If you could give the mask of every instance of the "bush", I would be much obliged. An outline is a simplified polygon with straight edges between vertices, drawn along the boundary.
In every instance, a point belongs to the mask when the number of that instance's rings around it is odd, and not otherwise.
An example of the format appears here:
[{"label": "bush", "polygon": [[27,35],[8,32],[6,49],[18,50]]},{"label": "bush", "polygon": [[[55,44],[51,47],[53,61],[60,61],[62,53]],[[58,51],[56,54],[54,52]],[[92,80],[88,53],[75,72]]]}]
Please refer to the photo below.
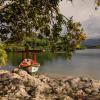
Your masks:
[{"label": "bush", "polygon": [[7,59],[7,54],[4,48],[5,46],[3,42],[1,40],[0,42],[0,66],[2,66],[6,65]]}]

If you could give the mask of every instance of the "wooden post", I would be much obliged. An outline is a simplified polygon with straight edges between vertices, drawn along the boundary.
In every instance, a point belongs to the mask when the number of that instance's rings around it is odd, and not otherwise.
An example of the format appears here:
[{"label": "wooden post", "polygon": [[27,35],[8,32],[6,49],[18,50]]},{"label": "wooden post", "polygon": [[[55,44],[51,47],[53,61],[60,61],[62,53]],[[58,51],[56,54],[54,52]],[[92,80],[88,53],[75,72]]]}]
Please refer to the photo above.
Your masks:
[{"label": "wooden post", "polygon": [[26,51],[24,49],[22,52],[22,59],[23,61],[26,57]]},{"label": "wooden post", "polygon": [[36,54],[36,49],[34,49],[34,60],[33,61],[35,65],[37,63]]}]

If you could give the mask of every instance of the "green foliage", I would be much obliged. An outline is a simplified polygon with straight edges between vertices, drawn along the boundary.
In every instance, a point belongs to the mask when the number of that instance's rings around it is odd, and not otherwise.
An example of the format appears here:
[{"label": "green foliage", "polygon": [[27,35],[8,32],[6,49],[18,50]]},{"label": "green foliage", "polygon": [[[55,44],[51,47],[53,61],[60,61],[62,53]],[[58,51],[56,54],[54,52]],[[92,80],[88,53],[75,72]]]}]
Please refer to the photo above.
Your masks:
[{"label": "green foliage", "polygon": [[95,1],[98,7],[99,5],[100,7],[100,0],[95,0]]},{"label": "green foliage", "polygon": [[96,6],[95,5],[95,10],[98,10],[98,7],[100,7],[100,0],[95,0]]},{"label": "green foliage", "polygon": [[0,66],[2,66],[6,65],[7,57],[6,51],[4,49],[5,46],[4,46],[3,42],[0,41]]},{"label": "green foliage", "polygon": [[[68,19],[59,12],[59,2],[63,0],[10,0],[10,4],[5,8],[2,11],[1,9],[1,13],[0,13],[2,17],[1,23],[3,28],[0,29],[1,37],[4,42],[6,40],[7,43],[12,43],[17,45],[19,44],[23,47],[27,46],[28,44],[28,48],[32,47],[32,48],[36,47],[43,48],[45,49],[45,46],[48,45],[49,49],[52,51],[57,51],[60,44],[61,45],[64,45],[59,47],[65,50],[66,50],[67,54],[71,56],[73,52],[76,48],[76,45],[80,43],[83,39],[82,37],[84,33],[81,27],[81,24],[77,22],[74,22],[72,18]],[[61,41],[61,42],[59,45],[59,41]],[[64,35],[61,34],[63,33]],[[73,0],[69,0],[71,1]],[[63,31],[64,30],[66,31]]]},{"label": "green foliage", "polygon": [[2,66],[6,65],[7,57],[7,55],[5,51],[1,49],[0,50],[0,66]]}]

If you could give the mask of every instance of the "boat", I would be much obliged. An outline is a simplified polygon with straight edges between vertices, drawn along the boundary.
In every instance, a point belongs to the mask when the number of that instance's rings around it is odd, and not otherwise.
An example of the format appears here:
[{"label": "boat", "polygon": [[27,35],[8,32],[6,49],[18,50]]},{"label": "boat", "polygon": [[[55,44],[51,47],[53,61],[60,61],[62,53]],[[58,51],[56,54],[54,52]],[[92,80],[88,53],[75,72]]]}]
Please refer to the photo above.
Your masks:
[{"label": "boat", "polygon": [[36,57],[36,50],[34,50],[34,60],[30,59],[26,59],[26,58],[20,63],[19,68],[21,68],[26,69],[29,73],[33,73],[37,72],[40,66],[40,63],[37,62]]}]

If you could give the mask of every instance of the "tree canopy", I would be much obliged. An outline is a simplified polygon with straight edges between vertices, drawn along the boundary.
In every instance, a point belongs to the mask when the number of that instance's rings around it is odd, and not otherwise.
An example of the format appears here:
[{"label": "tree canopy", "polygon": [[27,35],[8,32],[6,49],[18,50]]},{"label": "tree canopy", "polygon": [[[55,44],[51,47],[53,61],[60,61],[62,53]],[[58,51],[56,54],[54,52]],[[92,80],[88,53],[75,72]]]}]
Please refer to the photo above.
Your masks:
[{"label": "tree canopy", "polygon": [[[62,15],[59,10],[59,2],[63,0],[8,0],[9,2],[8,4],[3,7],[3,2],[0,3],[2,3],[2,7],[0,10],[0,34],[1,40],[5,42],[6,43],[20,43],[25,40],[27,40],[28,36],[33,42],[36,39],[44,39],[44,38],[49,40],[49,45],[50,43],[51,47],[52,50],[56,50],[56,46],[60,39],[60,38],[64,38],[62,39],[61,39],[65,45],[67,53],[70,54],[75,50],[77,45],[83,40],[86,38],[85,34],[79,22],[74,22],[72,17],[70,18],[69,19]],[[73,0],[69,0],[71,1]]]}]

